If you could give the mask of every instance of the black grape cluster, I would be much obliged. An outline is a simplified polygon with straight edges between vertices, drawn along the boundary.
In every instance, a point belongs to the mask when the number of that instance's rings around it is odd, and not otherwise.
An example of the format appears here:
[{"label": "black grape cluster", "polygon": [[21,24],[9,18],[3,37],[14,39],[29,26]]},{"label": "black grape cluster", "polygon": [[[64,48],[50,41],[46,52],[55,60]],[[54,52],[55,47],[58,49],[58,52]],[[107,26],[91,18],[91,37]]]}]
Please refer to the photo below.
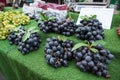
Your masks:
[{"label": "black grape cluster", "polygon": [[110,64],[112,58],[113,60],[114,57],[109,50],[105,50],[101,44],[99,44],[93,47],[99,51],[95,53],[91,51],[88,47],[83,46],[74,51],[73,50],[73,55],[75,58],[77,62],[76,64],[79,69],[84,72],[90,72],[97,75],[98,76],[103,76],[107,78],[110,78],[110,76],[107,70],[108,70],[107,64]]},{"label": "black grape cluster", "polygon": [[76,26],[74,21],[70,20],[65,20],[59,21],[55,19],[54,20],[50,20],[42,22],[41,21],[38,25],[41,31],[46,32],[44,33],[54,32],[65,35],[66,36],[70,36],[74,34]]},{"label": "black grape cluster", "polygon": [[95,19],[91,20],[82,20],[80,21],[80,25],[77,25],[77,28],[75,32],[76,32],[76,37],[84,40],[93,41],[100,40],[104,39],[104,30],[102,26],[102,23],[98,21],[100,20]]},{"label": "black grape cluster", "polygon": [[9,42],[11,45],[16,44],[14,45],[18,45],[19,41],[20,43],[22,39],[22,36],[25,34],[23,33],[17,35],[13,32],[10,32],[10,35],[8,37]]},{"label": "black grape cluster", "polygon": [[11,31],[8,37],[9,43],[12,45],[13,44],[17,45],[18,50],[23,54],[26,54],[34,50],[37,50],[39,47],[41,43],[41,39],[38,33],[34,32],[36,33],[31,33],[29,37],[24,41],[22,39],[25,34],[26,34],[26,30],[24,28],[20,28],[17,32],[16,34],[13,30],[13,32]]},{"label": "black grape cluster", "polygon": [[10,31],[10,33],[7,38],[8,39],[10,44],[13,45],[13,44],[18,45],[18,43],[22,41],[22,37],[25,33],[25,30],[22,26],[19,31],[18,29],[18,32],[16,32],[20,34],[16,34],[14,31]]},{"label": "black grape cluster", "polygon": [[41,43],[41,39],[38,33],[32,33],[28,39],[27,37],[27,40],[19,42],[18,46],[18,50],[23,54],[26,54],[34,50],[37,50],[39,47]]},{"label": "black grape cluster", "polygon": [[70,60],[74,57],[73,56],[71,51],[74,43],[73,42],[73,41],[68,40],[64,41],[58,38],[54,37],[52,38],[47,38],[47,42],[45,48],[45,54],[46,62],[50,65],[56,68],[60,67],[61,66],[68,66],[68,60]]}]

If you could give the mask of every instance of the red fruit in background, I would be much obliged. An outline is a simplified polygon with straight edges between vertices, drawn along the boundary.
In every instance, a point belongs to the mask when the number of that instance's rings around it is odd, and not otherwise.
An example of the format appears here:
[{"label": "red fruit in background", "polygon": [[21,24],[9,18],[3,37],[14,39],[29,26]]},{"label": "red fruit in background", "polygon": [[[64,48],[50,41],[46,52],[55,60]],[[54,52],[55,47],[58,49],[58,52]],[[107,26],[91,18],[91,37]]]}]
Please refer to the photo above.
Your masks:
[{"label": "red fruit in background", "polygon": [[120,37],[120,32],[118,34]]},{"label": "red fruit in background", "polygon": [[120,37],[120,27],[118,27],[117,29],[117,33]]},{"label": "red fruit in background", "polygon": [[117,32],[120,32],[120,29],[118,29]]},{"label": "red fruit in background", "polygon": [[[120,30],[120,27],[118,27],[117,30]],[[119,26],[120,26],[120,25],[119,24]]]}]

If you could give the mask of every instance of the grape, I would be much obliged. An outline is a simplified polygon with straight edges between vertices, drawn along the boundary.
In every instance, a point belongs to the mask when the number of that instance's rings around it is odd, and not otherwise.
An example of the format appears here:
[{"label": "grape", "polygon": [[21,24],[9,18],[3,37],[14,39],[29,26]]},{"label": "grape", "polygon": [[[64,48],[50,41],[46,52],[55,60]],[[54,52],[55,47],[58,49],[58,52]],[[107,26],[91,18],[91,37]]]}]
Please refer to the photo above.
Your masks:
[{"label": "grape", "polygon": [[87,61],[91,61],[92,58],[90,56],[86,56],[85,59]]},{"label": "grape", "polygon": [[104,35],[103,31],[104,31],[102,27],[102,24],[96,19],[92,19],[94,20],[89,20],[85,21],[87,20],[82,20],[80,21],[80,25],[77,25],[77,27],[75,31],[76,33],[76,37],[84,40],[92,41],[93,39],[93,41],[100,40],[104,39]]},{"label": "grape", "polygon": [[96,73],[98,76],[101,76],[102,74],[100,71]]},{"label": "grape", "polygon": [[[0,29],[0,39],[6,39],[10,32],[8,31],[16,26],[8,24],[5,26],[4,25],[2,26],[0,25],[1,26]],[[3,23],[2,22],[2,24],[3,24]]]},{"label": "grape", "polygon": [[25,27],[20,27],[15,34],[14,30],[11,30],[10,35],[8,37],[9,43],[12,45],[13,44],[17,45],[18,49],[22,54],[26,54],[34,50],[37,50],[39,48],[41,41],[41,39],[38,33],[37,32],[31,33],[29,37],[24,41],[22,39],[23,37],[26,33],[27,31],[23,28]]},{"label": "grape", "polygon": [[[12,29],[18,26],[18,25],[25,25],[25,24],[29,23],[29,17],[23,14],[21,12],[18,11],[6,11],[6,12],[0,12],[0,21],[2,21],[0,22],[0,39],[6,39],[9,34],[11,29]],[[12,44],[12,42],[10,42]],[[1,22],[2,22],[2,23]],[[2,24],[2,25],[1,24]]]},{"label": "grape", "polygon": [[19,14],[19,15],[14,16],[12,22],[15,26],[24,25],[29,23],[30,19],[29,17],[23,14]]},{"label": "grape", "polygon": [[83,46],[73,51],[73,56],[77,62],[76,61],[76,66],[82,71],[87,72],[85,71],[90,72],[97,75],[98,76],[103,76],[107,78],[110,78],[110,76],[107,70],[108,70],[107,65],[108,64],[110,64],[112,58],[113,59],[114,57],[109,50],[105,50],[103,46],[100,44],[95,45],[97,46],[91,46],[94,48],[98,50],[99,51],[95,53],[91,51],[89,47],[85,46]]},{"label": "grape", "polygon": [[60,67],[61,66],[68,66],[68,60],[74,59],[73,58],[73,56],[71,51],[73,46],[73,41],[68,40],[64,41],[58,38],[55,37],[51,38],[47,38],[46,41],[47,42],[45,48],[44,52],[45,50],[45,54],[46,62],[50,65],[56,68]]},{"label": "grape", "polygon": [[[37,50],[39,48],[41,41],[40,37],[38,33],[32,33],[28,39],[24,41],[20,41],[22,42],[18,44],[18,47],[21,47],[22,45],[22,49],[18,50],[21,51],[21,53],[26,54],[34,50]],[[37,39],[34,39],[35,38]],[[30,42],[30,40],[31,40],[31,41]]]},{"label": "grape", "polygon": [[5,12],[0,11],[0,21],[4,20],[3,19],[3,15],[5,15],[3,13]]},{"label": "grape", "polygon": [[[18,30],[19,34],[17,34],[12,31],[10,31],[10,33],[7,38],[8,39],[10,44],[13,45],[13,44],[18,45],[20,43],[21,44],[23,34],[24,36],[25,30],[24,32],[25,29],[21,27],[21,30]],[[21,33],[21,31],[22,31],[22,32]],[[27,45],[27,47],[28,47],[28,46]]]},{"label": "grape", "polygon": [[30,19],[29,17],[22,13],[18,11],[6,11],[8,12],[4,12],[3,15],[2,21],[5,22],[3,21],[8,21],[8,22],[13,24],[15,26],[24,25],[29,23]]},{"label": "grape", "polygon": [[38,24],[38,28],[39,26],[40,30],[46,33],[53,32],[65,35],[66,36],[70,36],[74,34],[76,27],[75,22],[71,20],[67,20],[59,21],[55,19],[54,20],[50,20],[39,23]]}]

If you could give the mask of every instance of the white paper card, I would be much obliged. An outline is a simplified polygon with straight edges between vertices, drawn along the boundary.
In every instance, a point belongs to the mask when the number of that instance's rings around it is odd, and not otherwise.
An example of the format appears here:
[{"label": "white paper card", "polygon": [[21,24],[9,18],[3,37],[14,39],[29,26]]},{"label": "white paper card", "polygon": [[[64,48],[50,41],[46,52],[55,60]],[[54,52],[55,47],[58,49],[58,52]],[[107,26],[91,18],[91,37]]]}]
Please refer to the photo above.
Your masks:
[{"label": "white paper card", "polygon": [[76,25],[80,24],[80,20],[81,20],[80,16],[89,15],[87,16],[93,15],[97,15],[97,19],[101,22],[104,29],[110,29],[112,21],[112,20],[114,9],[102,8],[81,8],[81,10],[76,24],[78,24]]}]

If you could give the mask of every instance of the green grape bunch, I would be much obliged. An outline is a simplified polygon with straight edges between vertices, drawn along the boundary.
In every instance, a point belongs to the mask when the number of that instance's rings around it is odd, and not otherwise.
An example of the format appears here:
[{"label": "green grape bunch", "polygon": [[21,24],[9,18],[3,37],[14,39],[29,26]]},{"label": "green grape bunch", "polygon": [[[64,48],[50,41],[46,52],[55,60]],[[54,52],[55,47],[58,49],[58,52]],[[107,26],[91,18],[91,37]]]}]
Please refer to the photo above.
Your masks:
[{"label": "green grape bunch", "polygon": [[12,23],[16,26],[28,24],[30,20],[30,18],[24,14],[19,14],[14,17],[13,18]]}]

